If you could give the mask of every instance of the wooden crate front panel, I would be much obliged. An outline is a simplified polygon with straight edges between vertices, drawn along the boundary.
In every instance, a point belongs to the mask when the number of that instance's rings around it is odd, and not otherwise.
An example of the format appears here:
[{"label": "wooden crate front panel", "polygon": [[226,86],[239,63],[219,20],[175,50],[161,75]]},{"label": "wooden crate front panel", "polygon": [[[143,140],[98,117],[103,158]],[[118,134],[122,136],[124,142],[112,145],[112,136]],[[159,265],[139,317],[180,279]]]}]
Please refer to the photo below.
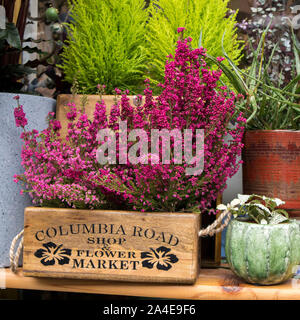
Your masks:
[{"label": "wooden crate front panel", "polygon": [[60,277],[69,278],[96,279],[157,282],[192,283],[196,280],[198,273],[198,232],[200,225],[200,215],[196,214],[143,213],[133,212],[90,210],[62,209],[30,207],[25,209],[25,225],[23,263],[24,274],[28,276]]}]

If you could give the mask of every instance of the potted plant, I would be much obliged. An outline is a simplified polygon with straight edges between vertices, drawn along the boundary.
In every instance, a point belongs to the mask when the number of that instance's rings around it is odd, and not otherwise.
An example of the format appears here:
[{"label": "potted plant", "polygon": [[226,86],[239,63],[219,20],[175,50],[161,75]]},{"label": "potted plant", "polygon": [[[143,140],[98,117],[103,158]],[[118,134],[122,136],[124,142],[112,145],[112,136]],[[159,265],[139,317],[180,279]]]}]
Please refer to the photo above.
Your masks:
[{"label": "potted plant", "polygon": [[271,285],[280,283],[290,278],[293,274],[294,267],[298,266],[300,259],[300,235],[299,224],[294,220],[290,220],[286,211],[278,208],[285,203],[279,199],[256,195],[238,195],[238,199],[234,199],[229,205],[219,205],[218,209],[222,211],[226,210],[233,214],[234,218],[228,226],[226,237],[226,243],[225,250],[228,263],[232,271],[247,282],[256,284],[267,285]]},{"label": "potted plant", "polygon": [[[125,248],[128,243],[135,244],[135,256],[144,261],[138,266],[161,272],[159,278],[150,273],[152,281],[182,281],[182,275],[189,274],[188,281],[195,281],[197,263],[188,264],[183,268],[181,277],[174,273],[164,274],[178,261],[190,261],[191,257],[184,256],[195,252],[196,247],[190,244],[198,241],[198,226],[199,212],[211,208],[211,203],[225,187],[227,178],[235,173],[239,165],[236,159],[241,152],[245,118],[235,112],[235,97],[217,85],[221,71],[210,70],[205,63],[205,51],[201,49],[192,50],[189,39],[179,39],[174,57],[170,55],[166,65],[165,83],[161,84],[162,93],[154,99],[148,80],[144,91],[145,103],[138,95],[135,108],[130,104],[127,93],[116,89],[116,93],[121,96],[121,101],[116,100],[109,111],[101,95],[101,85],[99,100],[95,107],[93,118],[89,120],[84,108],[70,104],[67,116],[69,122],[66,140],[60,138],[60,122],[50,117],[48,129],[40,133],[36,131],[25,131],[22,135],[25,144],[22,153],[22,161],[25,173],[15,177],[24,184],[24,191],[29,192],[34,204],[43,208],[29,208],[25,217],[24,273],[34,275],[49,275],[53,270],[64,276],[90,276],[86,269],[93,269],[94,277],[109,274],[115,279],[132,279],[139,272],[126,271],[125,276],[112,270],[100,260],[95,261],[77,260],[87,252],[82,246],[89,245],[94,253],[93,258],[108,255],[104,250]],[[52,251],[59,252],[58,263],[47,254]],[[233,138],[226,145],[223,140],[226,134]],[[233,129],[227,125],[233,120],[237,123]],[[153,242],[165,244],[155,249]],[[77,234],[77,238],[72,242],[68,240]],[[127,232],[133,228],[130,239]],[[145,251],[146,243],[152,249]],[[71,275],[68,266],[73,263]],[[119,210],[132,210],[129,214]],[[188,244],[180,239],[188,238]],[[157,233],[163,224],[164,230]],[[107,212],[97,212],[98,208]],[[53,269],[44,267],[54,265]],[[191,267],[194,272],[191,279]],[[95,247],[102,250],[96,252]]]},{"label": "potted plant", "polygon": [[253,62],[247,71],[241,70],[224,52],[230,67],[226,66],[211,56],[209,58],[216,62],[224,72],[237,92],[247,98],[237,103],[239,110],[243,112],[247,120],[242,158],[243,162],[243,187],[244,193],[265,195],[271,197],[278,197],[285,201],[284,208],[288,210],[292,215],[299,216],[300,210],[300,120],[299,91],[300,70],[298,41],[293,34],[293,44],[295,59],[293,78],[289,83],[282,88],[271,81],[268,70],[277,47],[275,44],[273,50],[269,57],[264,56],[264,45],[268,27],[263,33],[257,48],[253,53]]},{"label": "potted plant", "polygon": [[[231,14],[227,6],[229,1],[218,0],[214,1],[146,1],[146,2],[134,0],[126,1],[121,4],[117,1],[104,1],[90,0],[88,1],[70,1],[70,22],[67,27],[68,33],[68,38],[63,50],[61,68],[66,75],[65,79],[72,84],[76,78],[78,93],[87,94],[85,108],[89,118],[91,120],[98,98],[96,86],[100,83],[106,86],[105,93],[102,97],[109,108],[114,104],[114,89],[129,90],[129,94],[143,94],[143,82],[145,78],[149,78],[154,95],[158,95],[162,88],[156,85],[164,80],[164,68],[167,55],[174,50],[178,38],[177,27],[186,27],[186,33],[192,37],[192,46],[197,47],[199,34],[202,29],[203,36],[203,45],[212,56],[220,56],[222,52],[221,44],[215,45],[221,41],[222,33],[226,29],[224,45],[232,60],[238,62],[241,56],[242,44],[238,39],[235,27],[236,19],[236,14]],[[67,133],[67,117],[68,109],[66,105],[71,102],[80,103],[82,96],[78,95],[60,94],[57,99],[57,118],[62,124],[61,134],[64,138]],[[207,238],[202,240],[203,254],[214,264],[220,264],[219,244],[221,240],[217,237]],[[203,220],[203,224],[210,224],[216,217],[207,215]],[[216,208],[216,203],[212,203],[212,207]],[[129,98],[133,104],[133,96]],[[226,81],[226,76],[221,78]],[[211,65],[211,61],[206,61]],[[215,248],[214,253],[211,248]]]},{"label": "potted plant", "polygon": [[[0,203],[0,210],[2,213],[0,219],[0,267],[7,267],[10,265],[9,258],[9,249],[13,234],[16,234],[19,230],[23,228],[24,214],[24,208],[30,204],[30,196],[19,197],[21,188],[13,182],[13,178],[14,174],[22,172],[22,167],[18,158],[21,153],[22,144],[19,138],[21,132],[14,125],[14,98],[22,103],[18,108],[19,112],[25,111],[29,122],[28,129],[35,129],[41,130],[47,126],[45,119],[48,112],[55,110],[56,100],[37,96],[15,93],[19,92],[22,85],[18,80],[33,69],[31,69],[19,63],[19,57],[23,50],[21,38],[26,19],[20,15],[19,20],[20,26],[12,23],[13,7],[14,2],[6,2],[7,21],[4,29],[0,29],[0,57],[1,61],[0,74],[0,91],[5,91],[0,93],[0,107],[2,114],[0,122],[0,144],[1,156],[0,173],[3,182],[1,186],[2,201]],[[21,12],[26,18],[28,5],[28,0],[21,3]]]}]

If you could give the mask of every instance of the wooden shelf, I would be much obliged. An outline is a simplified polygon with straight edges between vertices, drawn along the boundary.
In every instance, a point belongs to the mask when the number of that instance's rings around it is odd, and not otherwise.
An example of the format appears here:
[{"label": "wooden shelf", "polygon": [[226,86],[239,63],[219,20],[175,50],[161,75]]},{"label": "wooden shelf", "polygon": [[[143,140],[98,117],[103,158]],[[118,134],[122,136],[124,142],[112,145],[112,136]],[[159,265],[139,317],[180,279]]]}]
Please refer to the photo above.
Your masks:
[{"label": "wooden shelf", "polygon": [[91,280],[58,279],[48,278],[24,277],[22,273],[22,269],[19,269],[16,274],[12,273],[10,269],[0,269],[0,275],[4,275],[6,279],[6,288],[69,292],[132,296],[160,298],[179,299],[210,300],[300,300],[300,281],[297,288],[295,280],[290,280],[282,284],[274,286],[257,286],[246,284],[232,274],[230,270],[222,268],[216,269],[202,269],[197,282],[193,285],[172,285],[144,283],[137,283]]}]

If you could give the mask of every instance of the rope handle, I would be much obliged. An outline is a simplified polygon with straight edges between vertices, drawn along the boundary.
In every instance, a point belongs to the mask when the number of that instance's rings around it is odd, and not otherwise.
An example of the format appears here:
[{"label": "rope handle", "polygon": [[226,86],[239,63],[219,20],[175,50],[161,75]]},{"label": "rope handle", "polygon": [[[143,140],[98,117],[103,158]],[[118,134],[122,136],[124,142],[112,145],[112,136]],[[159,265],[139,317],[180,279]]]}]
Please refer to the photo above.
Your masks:
[{"label": "rope handle", "polygon": [[[200,230],[198,234],[199,237],[208,236],[206,235],[212,236],[217,233],[221,232],[228,224],[230,221],[232,214],[230,211],[229,207],[227,210],[223,211],[215,221],[210,225],[204,229]],[[225,218],[224,222],[222,222],[224,218]]]},{"label": "rope handle", "polygon": [[[212,236],[217,233],[221,232],[228,224],[230,220],[232,215],[229,209],[224,211],[223,211],[215,221],[210,225],[204,229],[200,230],[198,234],[199,237],[208,236],[206,235]],[[17,269],[21,253],[23,246],[23,238],[24,230],[23,230],[18,234],[16,235],[12,241],[9,254],[10,258],[10,264],[11,270],[15,273]],[[18,240],[20,240],[18,246],[16,247]],[[222,222],[225,217],[225,219],[223,223]]]},{"label": "rope handle", "polygon": [[[12,241],[9,254],[10,260],[10,264],[11,270],[15,273],[16,271],[18,266],[19,260],[23,246],[23,238],[24,228],[20,233],[15,236]],[[15,250],[18,240],[20,240],[16,250]]]}]

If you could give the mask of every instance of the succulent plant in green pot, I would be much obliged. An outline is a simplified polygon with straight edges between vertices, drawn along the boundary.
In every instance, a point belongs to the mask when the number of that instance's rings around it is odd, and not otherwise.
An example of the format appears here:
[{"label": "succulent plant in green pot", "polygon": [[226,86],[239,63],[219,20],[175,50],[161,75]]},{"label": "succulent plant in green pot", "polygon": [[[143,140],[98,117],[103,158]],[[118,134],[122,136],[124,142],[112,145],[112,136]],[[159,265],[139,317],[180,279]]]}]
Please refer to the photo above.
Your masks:
[{"label": "succulent plant in green pot", "polygon": [[226,236],[225,252],[228,263],[232,271],[237,275],[249,283],[265,285],[273,285],[283,282],[292,276],[294,268],[299,264],[300,258],[300,227],[296,220],[289,219],[285,210],[276,208],[284,203],[279,199],[255,195],[238,195],[238,199],[233,200],[228,206],[222,205],[217,206],[219,210],[228,210],[232,213],[234,217],[229,224]]}]

